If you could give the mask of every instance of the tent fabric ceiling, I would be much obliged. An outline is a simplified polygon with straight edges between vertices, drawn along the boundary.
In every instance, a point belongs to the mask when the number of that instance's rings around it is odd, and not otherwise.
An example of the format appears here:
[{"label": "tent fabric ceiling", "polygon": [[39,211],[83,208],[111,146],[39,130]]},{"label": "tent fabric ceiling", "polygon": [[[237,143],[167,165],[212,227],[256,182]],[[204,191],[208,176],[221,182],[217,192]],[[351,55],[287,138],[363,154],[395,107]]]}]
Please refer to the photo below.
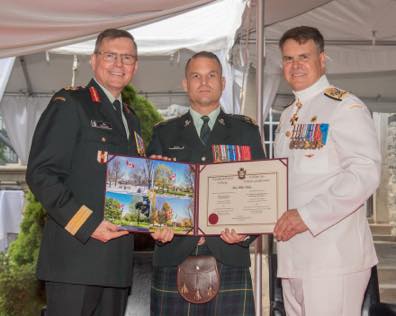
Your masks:
[{"label": "tent fabric ceiling", "polygon": [[[326,44],[325,50],[328,57],[328,72],[334,74],[343,74],[396,71],[396,23],[394,18],[396,14],[396,0],[334,0],[330,2],[291,19],[279,22],[265,28],[266,52],[267,60],[266,69],[267,73],[275,73],[280,71],[280,52],[278,46],[279,39],[286,30],[301,25],[307,25],[317,27],[324,36]],[[251,50],[252,60],[255,61],[255,51]]]},{"label": "tent fabric ceiling", "polygon": [[130,28],[137,25],[180,13],[208,3],[214,0],[104,0],[100,1],[90,0],[83,1],[77,0],[70,0],[63,2],[48,0],[33,1],[29,0],[6,0],[6,3],[2,3],[0,14],[0,58],[28,54],[74,43],[89,39],[105,28]]},{"label": "tent fabric ceiling", "polygon": [[[184,48],[193,51],[207,50],[214,51],[224,49],[228,50],[233,45],[235,33],[241,23],[242,15],[245,5],[244,0],[225,0],[221,1],[216,1],[209,4],[181,14],[129,30],[135,38],[138,46],[139,55],[149,56],[170,55]],[[92,54],[94,46],[94,40],[90,40],[71,45],[50,50],[53,53],[86,55]]]},{"label": "tent fabric ceiling", "polygon": [[[298,0],[298,6],[296,3],[297,1],[284,0],[280,0],[272,1],[265,0],[264,15],[264,25],[267,26],[271,25],[275,23],[290,19],[318,7],[322,6],[322,5],[332,1],[333,0]],[[262,1],[260,0],[254,0],[257,1]]]},{"label": "tent fabric ceiling", "polygon": [[[112,27],[129,29],[136,26],[152,22],[165,17],[175,15],[180,13],[214,1],[214,0],[104,0],[101,1],[87,0],[82,2],[78,0],[72,0],[62,3],[58,1],[44,0],[37,2],[26,0],[15,1],[11,0],[5,0],[0,11],[0,57],[24,55],[67,45],[91,39],[100,31],[106,28]],[[295,16],[331,0],[299,0],[296,6],[294,1],[286,0],[265,0],[265,20],[267,25]],[[207,22],[202,18],[200,26]],[[254,2],[263,0],[250,0]]]},{"label": "tent fabric ceiling", "polygon": [[347,40],[351,41],[362,40],[376,41],[385,40],[396,40],[396,29],[395,25],[396,7],[396,0],[333,0],[327,4],[316,8],[306,13],[276,24],[266,29],[265,33],[266,39],[279,39],[282,34],[288,29],[300,25],[308,25],[316,27],[320,29],[326,40]]}]

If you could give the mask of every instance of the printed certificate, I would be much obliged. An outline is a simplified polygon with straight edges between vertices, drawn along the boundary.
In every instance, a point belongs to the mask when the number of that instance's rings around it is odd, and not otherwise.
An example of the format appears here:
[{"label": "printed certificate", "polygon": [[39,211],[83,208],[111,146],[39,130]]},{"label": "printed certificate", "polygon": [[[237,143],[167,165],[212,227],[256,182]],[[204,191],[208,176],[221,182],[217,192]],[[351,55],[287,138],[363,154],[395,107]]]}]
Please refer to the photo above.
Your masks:
[{"label": "printed certificate", "polygon": [[278,218],[287,208],[287,161],[275,159],[271,160],[240,162],[234,162],[202,166],[199,175],[199,214],[198,218],[199,228],[204,234],[217,234],[226,228],[232,228],[241,233],[271,233]]},{"label": "printed certificate", "polygon": [[192,164],[150,159],[146,158],[108,155],[104,214],[106,219],[118,225],[122,229],[137,232],[148,233],[165,226],[173,228],[175,234],[194,235],[217,235],[227,228],[234,229],[239,233],[250,234],[271,233],[277,220],[283,212],[287,210],[287,159],[275,159],[256,161],[244,161],[210,164]]}]

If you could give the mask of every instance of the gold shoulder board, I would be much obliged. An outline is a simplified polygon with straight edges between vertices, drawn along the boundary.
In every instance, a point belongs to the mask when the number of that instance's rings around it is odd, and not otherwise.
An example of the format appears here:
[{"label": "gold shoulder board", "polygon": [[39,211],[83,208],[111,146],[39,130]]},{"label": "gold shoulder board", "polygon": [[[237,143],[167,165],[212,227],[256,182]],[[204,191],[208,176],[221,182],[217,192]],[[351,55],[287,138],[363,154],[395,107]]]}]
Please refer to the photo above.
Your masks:
[{"label": "gold shoulder board", "polygon": [[324,95],[332,99],[339,101],[341,101],[347,96],[348,92],[334,87],[329,87],[331,88],[327,88],[324,92]]}]

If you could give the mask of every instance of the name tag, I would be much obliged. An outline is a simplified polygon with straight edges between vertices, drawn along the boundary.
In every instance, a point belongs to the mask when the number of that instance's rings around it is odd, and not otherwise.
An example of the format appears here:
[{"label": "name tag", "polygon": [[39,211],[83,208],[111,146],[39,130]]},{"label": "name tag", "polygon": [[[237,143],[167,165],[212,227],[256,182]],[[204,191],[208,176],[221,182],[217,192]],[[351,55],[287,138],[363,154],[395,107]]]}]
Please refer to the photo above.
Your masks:
[{"label": "name tag", "polygon": [[169,147],[168,150],[184,150],[184,146],[172,146],[174,147]]},{"label": "name tag", "polygon": [[91,127],[101,129],[108,130],[112,130],[112,127],[110,123],[108,122],[101,121],[91,120]]}]

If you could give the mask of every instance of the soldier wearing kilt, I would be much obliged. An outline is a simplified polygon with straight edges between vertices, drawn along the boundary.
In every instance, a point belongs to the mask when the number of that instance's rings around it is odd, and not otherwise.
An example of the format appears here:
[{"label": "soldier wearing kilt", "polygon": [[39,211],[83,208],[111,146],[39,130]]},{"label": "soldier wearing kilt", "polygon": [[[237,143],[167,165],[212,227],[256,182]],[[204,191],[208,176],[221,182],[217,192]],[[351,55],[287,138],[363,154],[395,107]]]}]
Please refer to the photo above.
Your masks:
[{"label": "soldier wearing kilt", "polygon": [[[151,234],[156,241],[153,262],[153,271],[151,293],[151,316],[180,315],[255,315],[252,283],[249,270],[250,264],[249,245],[255,238],[239,234],[234,230],[227,229],[218,236],[205,237],[175,236],[171,230],[166,228]],[[182,116],[159,124],[154,129],[153,138],[147,152],[157,158],[161,156],[177,159],[177,161],[197,163],[263,159],[264,155],[257,126],[246,116],[225,114],[220,108],[219,102],[225,82],[222,73],[221,65],[216,55],[208,52],[201,52],[196,54],[187,62],[183,86],[189,97],[191,105],[189,112]],[[215,257],[220,277],[220,288],[218,293],[211,301],[201,304],[188,303],[179,293],[176,284],[177,268],[189,255],[210,255]]]}]

